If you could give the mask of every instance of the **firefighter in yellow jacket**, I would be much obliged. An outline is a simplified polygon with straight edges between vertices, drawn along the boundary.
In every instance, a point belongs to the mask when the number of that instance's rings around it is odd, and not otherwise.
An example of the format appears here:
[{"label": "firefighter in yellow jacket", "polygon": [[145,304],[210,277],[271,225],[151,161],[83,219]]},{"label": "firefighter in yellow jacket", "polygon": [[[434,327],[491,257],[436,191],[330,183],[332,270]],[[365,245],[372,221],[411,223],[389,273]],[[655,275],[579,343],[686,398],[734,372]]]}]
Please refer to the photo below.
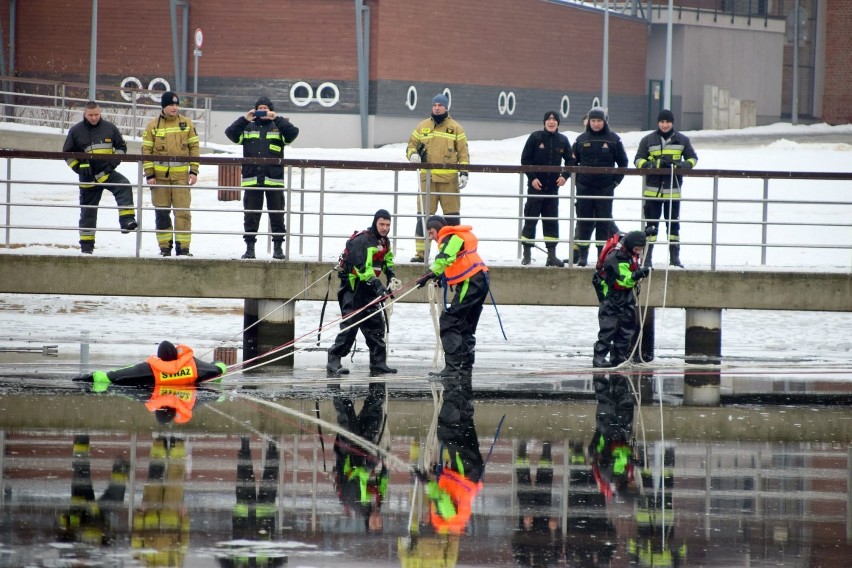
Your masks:
[{"label": "firefighter in yellow jacket", "polygon": [[[438,94],[433,98],[431,116],[417,125],[409,138],[406,155],[410,162],[415,163],[425,162],[464,166],[468,165],[470,160],[466,135],[463,126],[448,115],[449,100],[445,94]],[[460,190],[464,189],[468,180],[468,172],[452,168],[431,170],[431,184],[429,192],[428,215],[435,215],[440,204],[443,216],[450,225],[460,225]],[[418,217],[415,232],[415,255],[410,261],[415,262],[424,262],[425,243],[423,226],[426,221],[420,217],[424,214],[427,185],[427,170],[420,170],[420,194],[417,201]]]},{"label": "firefighter in yellow jacket", "polygon": [[[191,226],[191,203],[190,186],[196,184],[199,168],[199,138],[190,118],[179,113],[179,97],[175,92],[164,92],[161,98],[162,111],[158,117],[150,121],[142,136],[142,154],[152,156],[151,161],[144,161],[143,166],[147,181],[151,186],[152,203],[156,209],[157,240],[162,256],[171,256],[171,248],[174,243],[176,256],[190,256]],[[190,161],[156,161],[156,156],[187,156]],[[174,226],[171,217],[172,209],[174,213]]]}]

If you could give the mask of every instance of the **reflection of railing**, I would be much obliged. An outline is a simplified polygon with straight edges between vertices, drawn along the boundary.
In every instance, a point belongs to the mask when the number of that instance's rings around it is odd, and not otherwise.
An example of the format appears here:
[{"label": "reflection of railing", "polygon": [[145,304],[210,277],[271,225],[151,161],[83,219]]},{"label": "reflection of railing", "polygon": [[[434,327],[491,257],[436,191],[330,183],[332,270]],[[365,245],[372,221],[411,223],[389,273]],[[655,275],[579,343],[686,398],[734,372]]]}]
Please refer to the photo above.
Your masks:
[{"label": "reflection of railing", "polygon": [[[3,121],[28,125],[58,128],[62,132],[80,120],[85,103],[89,100],[88,85],[0,76],[0,98],[2,109],[0,115]],[[116,124],[125,136],[139,137],[150,119],[156,117],[161,109],[159,98],[162,92],[143,89],[98,86],[98,101],[104,118]],[[209,139],[212,96],[200,94],[181,94],[180,112],[193,120],[204,146]]]},{"label": "reflection of railing", "polygon": [[[711,266],[814,266],[823,271],[829,268],[849,269],[852,237],[852,173],[815,173],[697,170],[685,174],[689,189],[682,200],[681,245],[688,250],[691,263]],[[286,168],[287,252],[323,260],[338,253],[345,239],[380,207],[390,210],[396,220],[391,231],[395,249],[398,243],[412,243],[417,189],[413,165],[406,163],[312,160],[273,160],[204,156],[198,159],[202,166],[218,166],[221,173],[242,163],[282,163]],[[32,175],[33,165],[18,160],[63,160],[71,156],[84,159],[85,154],[0,150],[0,158],[7,158],[5,168],[0,164],[0,184],[6,185],[1,228],[5,229],[5,247],[26,243],[27,235],[74,244],[78,230],[68,209],[78,209],[76,178],[70,170],[53,178]],[[463,192],[462,221],[473,224],[482,243],[507,243],[517,253],[489,255],[492,260],[517,258],[526,190],[524,171],[548,169],[534,166],[470,165],[475,181]],[[216,201],[219,185],[204,182],[193,187],[193,235],[241,235],[243,209],[236,202],[226,207]],[[641,173],[633,169],[589,168],[565,168],[573,172],[626,174],[615,200],[615,220],[623,230],[638,229],[642,222]],[[136,189],[136,214],[141,228],[137,233],[135,254],[151,249],[152,236],[143,244],[141,235],[153,232],[153,209],[146,194],[140,155],[127,155],[124,162],[137,161],[137,174],[130,180]],[[574,246],[576,222],[587,220],[575,216],[576,187],[572,179],[559,196],[563,230],[561,242]],[[118,233],[117,224],[102,220],[100,231]],[[32,184],[43,188],[36,199],[22,190]],[[110,211],[117,209],[107,194],[98,208]],[[40,209],[37,223],[22,218],[34,209]],[[658,244],[667,244],[662,223]]]},{"label": "reflection of railing", "polygon": [[[782,11],[783,7],[782,3],[769,3],[764,0],[693,0],[679,3],[674,6],[675,20],[681,20],[688,16],[697,21],[710,17],[713,22],[728,20],[733,24],[739,17],[747,25],[759,24],[765,26],[769,18],[783,19],[786,15]],[[650,22],[666,20],[668,8],[667,0],[633,1],[580,0],[545,0],[559,4],[565,4],[601,10],[608,9],[612,12],[641,18]]]}]

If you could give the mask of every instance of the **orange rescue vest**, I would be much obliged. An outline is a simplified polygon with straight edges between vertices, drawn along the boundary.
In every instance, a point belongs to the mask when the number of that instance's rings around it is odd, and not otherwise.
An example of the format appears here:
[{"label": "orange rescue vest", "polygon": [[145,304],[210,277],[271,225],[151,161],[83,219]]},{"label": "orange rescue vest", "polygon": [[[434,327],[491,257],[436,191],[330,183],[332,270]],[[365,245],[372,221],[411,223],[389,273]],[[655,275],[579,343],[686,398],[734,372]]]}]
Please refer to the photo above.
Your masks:
[{"label": "orange rescue vest", "polygon": [[198,373],[193,351],[190,347],[182,344],[177,346],[178,354],[178,358],[173,361],[165,361],[153,355],[147,359],[147,363],[151,366],[155,386],[160,386],[165,384],[172,385],[193,385],[197,381]]},{"label": "orange rescue vest", "polygon": [[439,533],[462,534],[472,513],[472,502],[482,487],[481,481],[475,483],[456,472],[445,468],[441,473],[438,483],[439,488],[448,493],[456,508],[456,516],[446,519],[440,515],[433,504],[430,508],[430,515],[433,528]]},{"label": "orange rescue vest", "polygon": [[197,391],[195,387],[189,387],[186,385],[165,385],[155,387],[154,392],[151,397],[146,403],[148,410],[152,412],[165,407],[174,408],[176,412],[174,422],[180,424],[188,422],[192,416],[192,411],[197,399]]},{"label": "orange rescue vest", "polygon": [[449,285],[454,285],[471,277],[480,271],[488,271],[488,268],[477,252],[478,240],[471,231],[472,227],[468,225],[460,225],[454,226],[446,225],[438,232],[438,241],[442,242],[448,235],[455,235],[462,239],[464,243],[454,262],[446,268],[444,274]]}]

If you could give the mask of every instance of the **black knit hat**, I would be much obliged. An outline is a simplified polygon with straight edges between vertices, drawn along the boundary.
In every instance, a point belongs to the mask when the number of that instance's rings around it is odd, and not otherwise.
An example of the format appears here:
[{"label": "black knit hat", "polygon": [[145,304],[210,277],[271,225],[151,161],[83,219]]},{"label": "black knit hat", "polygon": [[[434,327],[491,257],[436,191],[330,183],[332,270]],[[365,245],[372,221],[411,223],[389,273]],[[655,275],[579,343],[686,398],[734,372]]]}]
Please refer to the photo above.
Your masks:
[{"label": "black knit hat", "polygon": [[167,91],[162,94],[161,99],[161,107],[164,108],[172,104],[179,104],[179,99],[178,95],[174,92],[170,91]]},{"label": "black knit hat", "polygon": [[178,351],[174,344],[168,341],[164,341],[159,344],[157,353],[157,357],[164,361],[172,361],[177,360],[178,356]]},{"label": "black knit hat", "polygon": [[629,254],[632,254],[632,249],[637,246],[645,247],[647,241],[647,237],[643,231],[632,231],[626,235],[623,241],[625,251]]},{"label": "black knit hat", "polygon": [[588,117],[591,121],[591,119],[598,119],[606,121],[606,110],[602,107],[598,106],[592,108],[588,113]]},{"label": "black knit hat", "polygon": [[443,216],[433,215],[428,218],[426,225],[427,230],[433,229],[439,231],[448,224],[446,220]]},{"label": "black knit hat", "polygon": [[657,122],[665,121],[669,122],[674,123],[674,115],[672,111],[667,109],[665,109],[659,112],[657,119]]},{"label": "black knit hat", "polygon": [[255,104],[255,109],[262,105],[267,106],[270,111],[274,111],[274,107],[271,99],[265,96],[260,96]]},{"label": "black knit hat", "polygon": [[545,122],[552,117],[556,120],[557,124],[561,123],[558,113],[554,111],[549,111],[544,114],[543,121]]}]

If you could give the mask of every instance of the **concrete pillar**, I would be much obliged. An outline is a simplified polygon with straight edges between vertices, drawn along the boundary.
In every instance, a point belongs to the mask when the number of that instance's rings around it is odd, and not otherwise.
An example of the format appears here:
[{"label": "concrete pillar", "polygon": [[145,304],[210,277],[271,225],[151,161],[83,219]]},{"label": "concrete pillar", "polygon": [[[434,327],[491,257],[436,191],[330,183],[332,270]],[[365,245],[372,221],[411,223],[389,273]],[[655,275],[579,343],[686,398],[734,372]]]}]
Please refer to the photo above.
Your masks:
[{"label": "concrete pillar", "polygon": [[[699,364],[703,363],[718,364],[721,360],[721,309],[702,309],[692,308],[686,310],[686,322],[685,349],[686,363]],[[695,406],[717,406],[720,401],[720,371],[705,368],[691,373],[684,373],[684,405]]]},{"label": "concrete pillar", "polygon": [[[295,301],[282,306],[283,300],[263,300],[245,299],[244,304],[244,327],[245,331],[243,335],[243,361],[253,359],[283,344],[291,343],[295,337]],[[291,344],[287,349],[279,351],[267,357],[262,357],[247,366],[248,369],[267,360],[278,359],[264,366],[274,368],[293,368],[293,356],[280,357],[294,350]]]}]

